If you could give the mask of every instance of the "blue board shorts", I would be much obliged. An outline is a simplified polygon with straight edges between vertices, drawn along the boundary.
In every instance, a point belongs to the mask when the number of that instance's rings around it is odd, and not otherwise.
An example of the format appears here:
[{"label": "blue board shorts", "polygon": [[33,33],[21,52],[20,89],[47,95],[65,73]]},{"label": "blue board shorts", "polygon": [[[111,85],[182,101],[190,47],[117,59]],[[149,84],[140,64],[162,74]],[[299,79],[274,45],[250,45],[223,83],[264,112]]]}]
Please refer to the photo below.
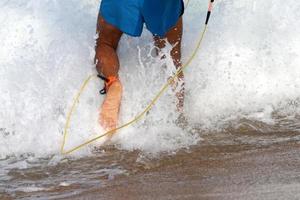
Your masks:
[{"label": "blue board shorts", "polygon": [[184,5],[183,0],[102,0],[100,8],[100,12],[105,21],[110,24],[116,27],[126,34],[133,36],[140,36],[143,30],[143,25],[146,24],[147,29],[154,35],[164,37],[171,28],[175,26],[184,11]]}]

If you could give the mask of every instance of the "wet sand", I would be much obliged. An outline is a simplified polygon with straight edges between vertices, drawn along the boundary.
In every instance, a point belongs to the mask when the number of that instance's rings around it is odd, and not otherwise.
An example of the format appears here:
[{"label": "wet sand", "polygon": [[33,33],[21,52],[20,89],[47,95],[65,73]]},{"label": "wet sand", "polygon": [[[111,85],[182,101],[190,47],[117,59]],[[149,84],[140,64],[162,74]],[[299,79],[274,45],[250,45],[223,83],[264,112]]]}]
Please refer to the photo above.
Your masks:
[{"label": "wet sand", "polygon": [[191,149],[192,153],[183,152],[173,156],[157,162],[156,166],[141,170],[134,174],[127,176],[122,175],[109,182],[105,187],[101,187],[87,191],[79,195],[75,195],[68,199],[104,199],[108,200],[127,199],[133,200],[144,199],[158,199],[162,200],[187,199],[268,199],[300,199],[300,146],[299,142],[293,141],[261,146],[244,144],[234,145],[208,145]]},{"label": "wet sand", "polygon": [[298,132],[281,132],[264,134],[255,132],[244,132],[240,130],[225,133],[204,135],[201,143],[188,149],[183,149],[173,153],[154,157],[145,156],[142,152],[119,150],[113,147],[106,147],[92,157],[87,157],[79,159],[66,159],[54,165],[49,164],[49,160],[45,159],[36,163],[35,167],[23,169],[11,169],[8,174],[9,179],[0,181],[0,199],[35,199],[39,200],[50,199],[61,199],[138,200],[177,200],[218,199],[222,200],[233,199],[268,199],[272,200],[276,199],[289,200],[300,199],[300,138]]}]

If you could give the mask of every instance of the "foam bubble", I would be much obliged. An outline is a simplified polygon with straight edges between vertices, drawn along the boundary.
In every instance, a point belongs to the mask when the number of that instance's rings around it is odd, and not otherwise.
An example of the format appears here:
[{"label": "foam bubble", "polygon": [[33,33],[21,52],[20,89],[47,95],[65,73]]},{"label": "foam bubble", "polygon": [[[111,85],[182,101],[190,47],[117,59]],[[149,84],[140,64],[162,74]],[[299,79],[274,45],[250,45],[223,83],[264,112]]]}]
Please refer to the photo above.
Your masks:
[{"label": "foam bubble", "polygon": [[[21,0],[0,2],[0,47],[0,158],[12,154],[20,154],[30,152],[42,156],[59,153],[63,129],[68,111],[75,95],[84,79],[90,74],[95,72],[93,64],[93,53],[95,26],[99,2],[91,0],[87,1],[73,0],[68,2],[51,0],[47,1]],[[230,0],[223,0],[216,3],[207,34],[197,57],[186,71],[186,102],[185,109],[191,124],[200,124],[203,129],[214,130],[222,127],[224,122],[244,117],[273,124],[273,113],[279,109],[287,116],[299,115],[300,73],[299,63],[300,37],[298,1],[292,0],[284,4],[270,0],[237,2]],[[172,73],[174,68],[169,58],[161,62],[150,54],[153,46],[151,33],[145,31],[141,38],[122,37],[118,51],[121,63],[120,76],[124,86],[124,94],[121,111],[121,123],[127,122],[144,109]],[[173,91],[168,90],[145,118],[130,128],[120,131],[113,140],[123,149],[140,149],[153,152],[170,151],[196,144],[201,137],[183,131],[174,125],[176,118]],[[72,119],[69,139],[67,143],[68,148],[75,146],[97,134],[101,134],[102,130],[94,127],[97,121],[97,111],[103,98],[97,94],[102,82],[94,79],[82,96],[79,106]],[[199,36],[206,13],[207,4],[191,0],[184,16],[184,28],[183,55],[184,61],[192,53],[196,40]],[[289,102],[295,102],[292,107],[284,107],[281,105],[290,105]],[[83,153],[90,153],[90,149],[85,149]]]}]

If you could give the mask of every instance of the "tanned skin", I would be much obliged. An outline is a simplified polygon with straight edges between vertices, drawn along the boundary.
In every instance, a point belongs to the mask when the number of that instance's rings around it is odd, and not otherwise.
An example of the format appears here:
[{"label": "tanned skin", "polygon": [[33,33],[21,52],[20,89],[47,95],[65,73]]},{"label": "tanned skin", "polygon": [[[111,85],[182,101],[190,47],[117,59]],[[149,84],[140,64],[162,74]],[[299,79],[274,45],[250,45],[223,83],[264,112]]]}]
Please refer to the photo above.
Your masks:
[{"label": "tanned skin", "polygon": [[[99,36],[96,41],[96,49],[95,62],[98,73],[103,74],[105,77],[114,76],[118,77],[119,65],[119,61],[118,56],[116,51],[121,37],[123,32],[114,26],[107,23],[99,14],[97,25],[97,32]],[[181,17],[175,26],[171,28],[164,38],[158,36],[154,36],[154,44],[158,49],[158,53],[166,44],[166,39],[172,46],[171,55],[173,62],[177,69],[182,66],[181,59],[181,47],[183,23]],[[183,111],[184,97],[184,77],[183,73],[180,73],[178,79],[180,84],[180,91],[176,93],[177,101],[178,99],[177,108],[180,113]],[[176,89],[178,82],[173,82],[173,89]]]}]

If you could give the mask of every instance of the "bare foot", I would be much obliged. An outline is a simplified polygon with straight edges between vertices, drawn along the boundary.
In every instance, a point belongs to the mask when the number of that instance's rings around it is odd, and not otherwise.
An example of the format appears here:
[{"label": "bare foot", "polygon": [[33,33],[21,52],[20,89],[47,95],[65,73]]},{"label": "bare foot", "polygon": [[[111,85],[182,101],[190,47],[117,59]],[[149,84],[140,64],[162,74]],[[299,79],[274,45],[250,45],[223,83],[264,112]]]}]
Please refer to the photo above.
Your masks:
[{"label": "bare foot", "polygon": [[[116,79],[109,87],[104,101],[100,109],[99,120],[100,125],[106,130],[112,130],[116,128],[118,123],[120,105],[121,101],[122,93],[122,86],[120,81]],[[115,131],[111,133],[107,136],[112,136],[115,132]]]}]

